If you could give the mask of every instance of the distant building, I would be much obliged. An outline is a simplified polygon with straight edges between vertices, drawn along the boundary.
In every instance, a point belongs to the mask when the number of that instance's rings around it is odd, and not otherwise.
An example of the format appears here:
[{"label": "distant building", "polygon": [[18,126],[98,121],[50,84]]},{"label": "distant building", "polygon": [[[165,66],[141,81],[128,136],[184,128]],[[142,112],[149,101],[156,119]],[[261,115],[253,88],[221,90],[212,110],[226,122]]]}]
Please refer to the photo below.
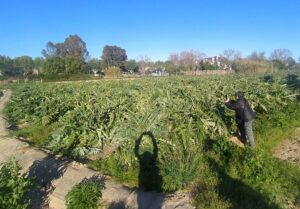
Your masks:
[{"label": "distant building", "polygon": [[204,58],[204,62],[206,62],[212,65],[219,67],[221,67],[221,61],[219,56],[212,56],[214,57],[210,57]]}]

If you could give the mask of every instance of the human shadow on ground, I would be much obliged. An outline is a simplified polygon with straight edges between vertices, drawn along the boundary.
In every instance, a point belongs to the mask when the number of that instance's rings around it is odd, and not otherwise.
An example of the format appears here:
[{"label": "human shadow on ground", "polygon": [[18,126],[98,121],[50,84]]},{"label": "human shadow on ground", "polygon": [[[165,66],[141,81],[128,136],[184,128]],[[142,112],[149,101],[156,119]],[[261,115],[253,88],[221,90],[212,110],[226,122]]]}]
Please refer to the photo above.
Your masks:
[{"label": "human shadow on ground", "polygon": [[217,190],[220,196],[224,199],[228,200],[231,204],[231,209],[280,209],[280,207],[274,203],[267,203],[267,197],[263,195],[248,185],[237,179],[234,179],[224,172],[224,170],[213,158],[208,158],[209,165],[214,172],[216,172],[219,179],[219,184],[218,182]]},{"label": "human shadow on ground", "polygon": [[[139,161],[139,188],[144,190],[147,191],[162,191],[162,178],[160,174],[157,160],[158,154],[158,149],[157,142],[152,132],[143,132],[140,136],[136,141],[134,152]],[[140,154],[140,147],[142,141],[144,137],[149,137],[151,140],[153,148],[153,152],[147,151],[144,152]],[[147,200],[144,198],[148,195],[142,193],[144,192],[137,191],[137,197],[138,207],[139,209],[143,208],[142,205],[144,205]],[[156,203],[157,207],[159,208],[161,203]]]},{"label": "human shadow on ground", "polygon": [[59,178],[63,175],[67,168],[71,160],[66,159],[62,158],[56,158],[50,155],[42,159],[34,161],[28,172],[28,177],[35,179],[33,182],[34,184],[31,190],[26,193],[30,199],[30,209],[38,209],[47,208],[49,204],[48,196],[53,192],[55,188],[52,183],[55,180]]},{"label": "human shadow on ground", "polygon": [[123,201],[119,201],[121,202],[113,202],[109,204],[108,209],[125,209],[126,207],[125,202]]},{"label": "human shadow on ground", "polygon": [[[140,135],[141,136],[137,139],[134,151],[135,152],[135,156],[138,158],[139,162],[139,188],[149,191],[155,190],[156,191],[161,191],[162,187],[162,178],[159,172],[159,169],[157,165],[158,149],[156,140],[151,132],[145,132]],[[153,152],[151,153],[150,151],[146,151],[141,154],[139,153],[140,149],[140,145],[144,137],[145,137],[147,136],[151,139],[153,147]]]}]

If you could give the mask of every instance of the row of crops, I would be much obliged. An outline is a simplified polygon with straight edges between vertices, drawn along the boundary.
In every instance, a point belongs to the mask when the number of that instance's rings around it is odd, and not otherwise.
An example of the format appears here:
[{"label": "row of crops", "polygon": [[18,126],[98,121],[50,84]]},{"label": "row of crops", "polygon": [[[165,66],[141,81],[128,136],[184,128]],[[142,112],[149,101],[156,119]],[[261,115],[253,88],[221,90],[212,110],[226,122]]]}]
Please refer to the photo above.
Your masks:
[{"label": "row of crops", "polygon": [[[150,78],[133,80],[111,81],[104,80],[95,82],[49,83],[23,85],[15,88],[13,97],[7,107],[6,112],[12,122],[20,124],[29,124],[29,127],[39,127],[47,131],[43,139],[38,141],[38,145],[45,147],[55,153],[59,153],[79,159],[94,159],[92,165],[96,168],[122,179],[142,182],[141,177],[141,167],[158,173],[146,178],[154,178],[151,189],[171,191],[183,188],[196,179],[202,166],[206,163],[206,152],[209,146],[209,141],[219,141],[235,133],[234,112],[227,109],[224,104],[224,95],[232,95],[238,90],[244,91],[249,103],[256,112],[258,121],[262,120],[269,115],[275,114],[285,109],[291,104],[296,104],[298,99],[296,86],[297,76],[293,75],[281,75],[249,76],[233,75],[227,76],[192,77]],[[155,156],[156,168],[142,166]],[[257,140],[258,147],[263,143]],[[259,130],[259,123],[255,126]]]}]

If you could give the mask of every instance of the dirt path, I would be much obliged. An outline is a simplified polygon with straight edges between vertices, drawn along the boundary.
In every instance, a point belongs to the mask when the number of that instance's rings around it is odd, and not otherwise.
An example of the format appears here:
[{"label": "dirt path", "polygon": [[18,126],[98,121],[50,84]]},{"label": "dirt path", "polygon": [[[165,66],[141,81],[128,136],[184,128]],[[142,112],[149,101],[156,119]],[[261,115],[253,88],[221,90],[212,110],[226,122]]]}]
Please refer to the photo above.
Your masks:
[{"label": "dirt path", "polygon": [[[85,178],[89,178],[96,176],[104,186],[102,193],[103,204],[102,208],[117,209],[189,209],[195,208],[190,205],[190,198],[188,194],[183,192],[179,192],[171,195],[165,195],[154,192],[145,192],[140,190],[129,188],[123,185],[115,183],[106,176],[104,176],[88,168],[83,165],[65,158],[53,156],[34,147],[30,146],[26,143],[8,136],[7,124],[4,118],[0,117],[0,163],[5,161],[13,157],[17,159],[22,167],[22,172],[27,172],[29,176],[35,176],[36,187],[29,192],[31,199],[31,203],[30,208],[35,209],[65,209],[64,198],[68,191],[76,184],[80,182]],[[0,98],[0,116],[3,109],[5,104],[9,99],[11,95],[11,91],[4,91],[4,96]]]},{"label": "dirt path", "polygon": [[300,128],[299,126],[289,138],[281,143],[274,151],[274,157],[276,157],[280,159],[289,161],[295,164],[300,165]]}]

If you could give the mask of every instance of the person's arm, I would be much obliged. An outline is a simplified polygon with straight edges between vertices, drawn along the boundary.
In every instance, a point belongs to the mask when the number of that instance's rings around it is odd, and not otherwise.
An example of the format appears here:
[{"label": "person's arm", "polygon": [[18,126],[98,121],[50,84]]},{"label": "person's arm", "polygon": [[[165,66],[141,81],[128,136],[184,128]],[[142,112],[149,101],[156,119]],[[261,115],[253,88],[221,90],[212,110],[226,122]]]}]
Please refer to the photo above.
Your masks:
[{"label": "person's arm", "polygon": [[238,101],[230,100],[229,101],[225,101],[225,105],[230,109],[235,110],[240,108],[240,105]]}]

